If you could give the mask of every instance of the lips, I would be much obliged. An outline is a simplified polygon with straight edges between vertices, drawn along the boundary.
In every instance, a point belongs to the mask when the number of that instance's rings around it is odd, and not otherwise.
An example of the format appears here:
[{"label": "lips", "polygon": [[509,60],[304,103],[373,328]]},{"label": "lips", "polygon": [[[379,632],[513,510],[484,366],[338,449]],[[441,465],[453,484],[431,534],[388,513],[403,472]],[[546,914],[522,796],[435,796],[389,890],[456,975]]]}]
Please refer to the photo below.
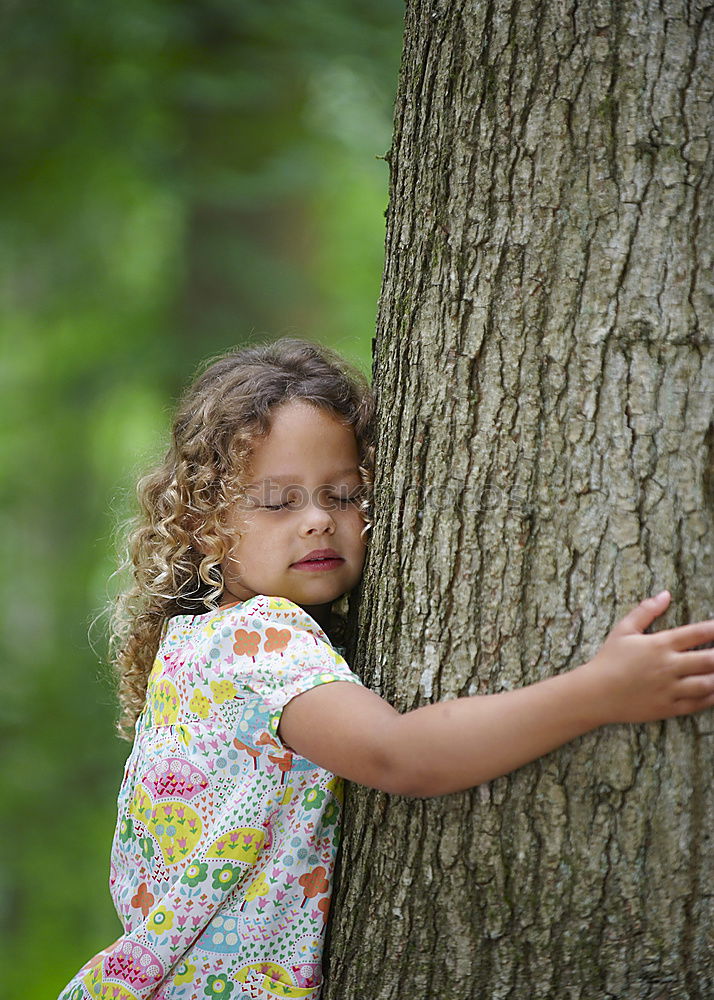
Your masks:
[{"label": "lips", "polygon": [[293,565],[300,565],[306,563],[323,561],[324,560],[337,560],[344,561],[340,555],[334,549],[323,549],[319,550],[313,550],[295,564]]}]

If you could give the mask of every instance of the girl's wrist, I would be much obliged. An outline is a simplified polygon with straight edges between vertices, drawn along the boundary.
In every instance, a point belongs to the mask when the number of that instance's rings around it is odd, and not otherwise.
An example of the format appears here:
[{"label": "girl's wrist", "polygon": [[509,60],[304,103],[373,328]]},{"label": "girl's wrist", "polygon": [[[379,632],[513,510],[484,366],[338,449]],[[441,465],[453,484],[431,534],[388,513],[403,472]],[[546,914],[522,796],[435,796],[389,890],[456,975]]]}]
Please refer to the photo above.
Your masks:
[{"label": "girl's wrist", "polygon": [[584,731],[591,731],[613,722],[611,706],[602,670],[591,659],[573,669],[569,674],[577,688],[576,696],[583,716]]}]

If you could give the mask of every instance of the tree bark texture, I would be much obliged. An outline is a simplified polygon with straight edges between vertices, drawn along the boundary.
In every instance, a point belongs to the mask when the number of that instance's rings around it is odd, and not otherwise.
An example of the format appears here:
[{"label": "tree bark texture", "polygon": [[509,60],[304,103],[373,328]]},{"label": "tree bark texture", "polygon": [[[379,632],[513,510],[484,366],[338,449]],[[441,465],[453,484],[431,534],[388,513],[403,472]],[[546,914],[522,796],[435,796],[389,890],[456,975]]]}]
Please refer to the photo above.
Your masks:
[{"label": "tree bark texture", "polygon": [[[667,586],[674,598],[658,629],[713,615],[714,435],[712,96],[714,92],[714,7],[700,2],[626,0],[571,2],[409,0],[395,120],[385,266],[373,371],[379,414],[374,526],[361,593],[352,662],[368,684],[403,712],[431,701],[509,689],[573,667],[593,655],[614,623],[637,601]],[[341,874],[333,908],[325,1000],[590,1000],[602,998],[701,1000],[714,996],[714,712],[645,726],[608,726],[510,775],[464,793],[431,799],[405,799],[352,786],[348,789]]]}]

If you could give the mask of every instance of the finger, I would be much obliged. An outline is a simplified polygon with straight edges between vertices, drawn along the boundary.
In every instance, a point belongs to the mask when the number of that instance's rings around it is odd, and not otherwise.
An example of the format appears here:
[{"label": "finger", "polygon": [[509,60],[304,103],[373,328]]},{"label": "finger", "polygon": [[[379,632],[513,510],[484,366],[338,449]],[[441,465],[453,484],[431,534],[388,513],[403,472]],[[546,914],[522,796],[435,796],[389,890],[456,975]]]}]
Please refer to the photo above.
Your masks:
[{"label": "finger", "polygon": [[695,646],[714,640],[714,619],[709,619],[699,622],[685,625],[666,630],[665,634],[672,649],[679,650],[690,649]]},{"label": "finger", "polygon": [[614,633],[622,633],[643,632],[657,617],[665,612],[671,600],[671,595],[665,590],[657,595],[644,599],[620,620],[612,631]]},{"label": "finger", "polygon": [[676,659],[676,665],[675,674],[678,678],[698,674],[714,673],[714,649],[680,653]]},{"label": "finger", "polygon": [[675,709],[674,714],[678,716],[690,714],[714,707],[714,692],[705,697],[698,699],[682,699],[674,702]]},{"label": "finger", "polygon": [[695,700],[705,698],[714,693],[714,674],[706,674],[708,675],[693,676],[682,678],[677,684],[675,701],[682,699],[689,700]]}]

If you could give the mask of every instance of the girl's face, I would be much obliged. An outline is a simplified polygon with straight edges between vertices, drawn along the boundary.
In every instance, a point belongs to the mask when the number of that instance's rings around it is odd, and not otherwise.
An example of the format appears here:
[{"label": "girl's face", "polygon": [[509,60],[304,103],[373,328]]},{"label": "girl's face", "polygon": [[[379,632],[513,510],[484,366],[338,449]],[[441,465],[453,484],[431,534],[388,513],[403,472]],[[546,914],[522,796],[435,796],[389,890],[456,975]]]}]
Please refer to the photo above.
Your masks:
[{"label": "girl's face", "polygon": [[[282,404],[273,411],[270,433],[256,443],[246,484],[247,502],[236,504],[229,514],[228,529],[236,532],[236,542],[222,566],[225,586],[222,603],[246,600],[258,594],[284,597],[319,615],[331,602],[354,587],[362,574],[367,542],[360,536],[365,524],[354,501],[362,484],[358,469],[359,454],[354,431],[325,410],[298,399]],[[316,550],[330,550],[337,556],[328,562],[307,564],[302,562]]]}]

